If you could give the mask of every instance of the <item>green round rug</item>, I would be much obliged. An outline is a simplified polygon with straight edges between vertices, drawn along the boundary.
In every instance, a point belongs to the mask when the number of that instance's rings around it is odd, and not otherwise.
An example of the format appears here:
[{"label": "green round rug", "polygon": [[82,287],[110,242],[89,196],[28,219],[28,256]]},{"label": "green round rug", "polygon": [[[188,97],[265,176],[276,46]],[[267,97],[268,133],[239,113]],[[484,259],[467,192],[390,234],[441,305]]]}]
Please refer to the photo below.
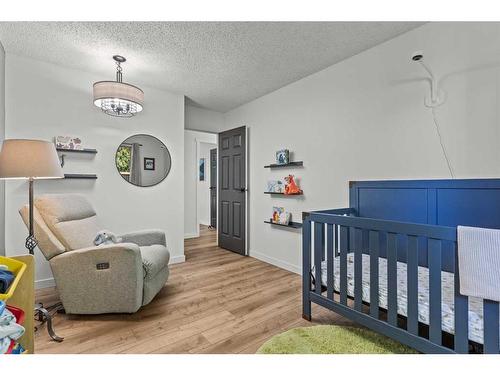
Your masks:
[{"label": "green round rug", "polygon": [[353,327],[329,325],[318,325],[318,326],[295,328],[273,337],[262,345],[258,350],[256,354],[416,354],[416,351],[404,345],[368,329]]}]

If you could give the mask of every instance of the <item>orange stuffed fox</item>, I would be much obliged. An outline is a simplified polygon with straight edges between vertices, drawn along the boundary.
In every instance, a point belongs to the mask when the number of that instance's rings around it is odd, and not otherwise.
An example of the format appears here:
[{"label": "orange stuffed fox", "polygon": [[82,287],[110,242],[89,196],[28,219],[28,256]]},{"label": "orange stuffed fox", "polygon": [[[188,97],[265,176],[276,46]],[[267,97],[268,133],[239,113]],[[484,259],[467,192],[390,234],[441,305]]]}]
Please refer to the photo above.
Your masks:
[{"label": "orange stuffed fox", "polygon": [[285,190],[284,194],[288,195],[301,194],[302,194],[302,190],[298,187],[294,180],[294,175],[287,175],[289,176],[285,177],[286,184],[285,186]]}]

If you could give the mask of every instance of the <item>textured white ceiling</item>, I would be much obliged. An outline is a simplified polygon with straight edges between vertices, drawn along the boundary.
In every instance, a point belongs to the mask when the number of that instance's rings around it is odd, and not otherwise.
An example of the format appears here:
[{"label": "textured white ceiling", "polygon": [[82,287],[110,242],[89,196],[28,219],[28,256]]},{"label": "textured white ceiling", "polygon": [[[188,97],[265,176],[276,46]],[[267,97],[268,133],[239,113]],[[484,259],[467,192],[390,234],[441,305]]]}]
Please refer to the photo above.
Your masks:
[{"label": "textured white ceiling", "polygon": [[0,40],[7,52],[97,73],[104,79],[113,79],[115,66],[110,56],[120,54],[128,58],[124,66],[124,81],[139,85],[152,86],[186,95],[193,105],[224,112],[243,104],[421,25],[413,22],[177,22],[0,22]]}]

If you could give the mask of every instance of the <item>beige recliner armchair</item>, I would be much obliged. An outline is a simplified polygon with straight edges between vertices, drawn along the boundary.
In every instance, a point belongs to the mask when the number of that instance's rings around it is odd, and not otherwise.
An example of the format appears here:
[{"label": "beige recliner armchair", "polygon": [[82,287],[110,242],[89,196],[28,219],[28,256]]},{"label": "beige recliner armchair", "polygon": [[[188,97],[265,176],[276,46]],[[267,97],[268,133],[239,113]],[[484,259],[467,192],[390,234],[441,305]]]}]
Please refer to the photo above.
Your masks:
[{"label": "beige recliner armchair", "polygon": [[[169,275],[168,266],[170,255],[166,247],[165,232],[154,230],[143,231],[121,235],[122,243],[95,246],[93,242],[97,232],[103,229],[92,206],[84,196],[76,194],[52,194],[39,196],[34,203],[34,230],[40,249],[50,264],[60,298],[66,312],[74,314],[129,313],[136,312],[140,307],[149,303],[165,284]],[[28,225],[28,205],[19,210],[23,220]]]}]

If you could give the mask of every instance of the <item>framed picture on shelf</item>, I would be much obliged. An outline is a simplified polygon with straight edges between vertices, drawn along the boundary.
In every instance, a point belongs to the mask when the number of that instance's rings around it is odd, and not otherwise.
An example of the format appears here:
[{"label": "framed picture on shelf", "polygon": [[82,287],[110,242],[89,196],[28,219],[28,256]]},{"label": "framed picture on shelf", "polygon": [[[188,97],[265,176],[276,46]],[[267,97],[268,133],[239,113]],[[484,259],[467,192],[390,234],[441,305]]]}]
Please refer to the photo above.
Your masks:
[{"label": "framed picture on shelf", "polygon": [[267,186],[267,192],[272,193],[284,193],[285,189],[285,185],[283,181],[281,180],[269,180]]},{"label": "framed picture on shelf", "polygon": [[145,156],[144,161],[144,170],[154,171],[155,169],[155,158],[146,158]]},{"label": "framed picture on shelf", "polygon": [[55,144],[56,148],[62,149],[77,150],[82,150],[83,148],[82,142],[81,138],[72,136],[56,136],[55,139]]},{"label": "framed picture on shelf", "polygon": [[285,211],[286,210],[282,207],[275,207],[277,206],[273,207],[273,211],[272,215],[271,222],[278,224],[285,225],[289,225],[291,215],[290,213]]},{"label": "framed picture on shelf", "polygon": [[276,164],[280,165],[289,164],[290,160],[289,159],[289,150],[287,149],[284,149],[276,151]]}]

